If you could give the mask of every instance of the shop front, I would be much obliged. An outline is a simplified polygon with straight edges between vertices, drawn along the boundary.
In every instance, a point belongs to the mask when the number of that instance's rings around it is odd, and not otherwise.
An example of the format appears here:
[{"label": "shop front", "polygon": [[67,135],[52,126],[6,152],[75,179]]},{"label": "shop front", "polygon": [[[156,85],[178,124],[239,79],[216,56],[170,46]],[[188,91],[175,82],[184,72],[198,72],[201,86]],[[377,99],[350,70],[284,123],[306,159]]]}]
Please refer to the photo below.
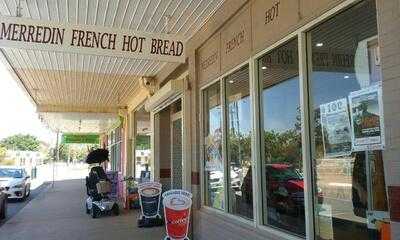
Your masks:
[{"label": "shop front", "polygon": [[[387,169],[393,162],[391,156],[399,148],[390,129],[394,129],[395,116],[388,115],[395,111],[390,104],[400,101],[385,85],[385,60],[389,50],[384,43],[386,27],[381,23],[387,14],[388,2],[368,0],[360,1],[272,1],[254,0],[222,5],[215,15],[189,41],[188,78],[182,90],[187,105],[178,116],[176,99],[154,113],[154,133],[155,159],[159,159],[159,179],[174,188],[182,188],[173,178],[190,177],[195,204],[192,235],[196,239],[384,239],[390,225],[394,237],[398,224],[393,217],[396,210],[396,184],[393,178],[398,178],[400,171]],[[183,145],[173,138],[180,114],[186,115],[185,123],[190,124],[180,141],[191,143],[177,160],[178,165],[190,164],[192,172],[176,170],[174,151]]]}]

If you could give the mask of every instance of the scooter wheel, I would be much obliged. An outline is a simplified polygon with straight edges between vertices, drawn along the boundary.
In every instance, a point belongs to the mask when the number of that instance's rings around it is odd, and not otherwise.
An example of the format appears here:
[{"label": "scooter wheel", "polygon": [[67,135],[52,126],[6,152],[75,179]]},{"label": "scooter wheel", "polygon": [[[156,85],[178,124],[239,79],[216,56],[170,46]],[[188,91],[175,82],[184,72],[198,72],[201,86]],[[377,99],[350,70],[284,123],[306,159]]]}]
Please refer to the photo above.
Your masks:
[{"label": "scooter wheel", "polygon": [[118,216],[120,212],[119,211],[119,206],[116,204],[114,204],[112,208],[112,211],[114,215]]},{"label": "scooter wheel", "polygon": [[97,206],[93,205],[91,210],[91,214],[92,218],[97,218],[99,215],[99,210]]}]

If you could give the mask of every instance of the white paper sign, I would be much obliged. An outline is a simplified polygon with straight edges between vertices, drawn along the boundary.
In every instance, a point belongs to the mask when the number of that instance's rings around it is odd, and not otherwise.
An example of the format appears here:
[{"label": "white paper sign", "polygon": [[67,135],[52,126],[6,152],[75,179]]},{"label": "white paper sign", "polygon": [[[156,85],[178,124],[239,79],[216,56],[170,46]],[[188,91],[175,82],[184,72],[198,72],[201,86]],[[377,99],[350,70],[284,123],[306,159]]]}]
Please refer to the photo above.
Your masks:
[{"label": "white paper sign", "polygon": [[352,145],[353,151],[381,150],[384,149],[385,143],[383,111],[382,94],[382,90],[380,85],[376,85],[357,91],[349,93],[349,100],[351,112],[352,134]]},{"label": "white paper sign", "polygon": [[140,32],[106,27],[101,27],[89,25],[76,25],[23,18],[0,16],[0,48],[7,48],[35,49],[39,50],[68,52],[121,57],[184,63],[185,61],[185,44],[183,38],[178,36],[168,34]]},{"label": "white paper sign", "polygon": [[351,154],[351,128],[349,118],[347,102],[347,98],[343,98],[324,104],[320,105],[320,109],[321,113],[320,117],[321,121],[321,126],[323,138],[323,142],[325,157],[332,157],[347,156]]}]

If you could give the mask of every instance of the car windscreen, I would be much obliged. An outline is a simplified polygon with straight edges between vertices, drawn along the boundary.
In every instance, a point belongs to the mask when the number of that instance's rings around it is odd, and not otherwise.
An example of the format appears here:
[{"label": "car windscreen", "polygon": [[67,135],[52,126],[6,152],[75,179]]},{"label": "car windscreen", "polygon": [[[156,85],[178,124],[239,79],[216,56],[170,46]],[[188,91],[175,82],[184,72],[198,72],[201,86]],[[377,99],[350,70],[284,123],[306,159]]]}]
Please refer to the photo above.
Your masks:
[{"label": "car windscreen", "polygon": [[290,167],[286,167],[282,168],[271,168],[269,169],[272,179],[276,181],[280,181],[297,180],[302,180],[302,178],[301,176],[294,168]]},{"label": "car windscreen", "polygon": [[23,174],[23,170],[21,169],[16,169],[4,168],[0,168],[0,178],[22,178]]}]

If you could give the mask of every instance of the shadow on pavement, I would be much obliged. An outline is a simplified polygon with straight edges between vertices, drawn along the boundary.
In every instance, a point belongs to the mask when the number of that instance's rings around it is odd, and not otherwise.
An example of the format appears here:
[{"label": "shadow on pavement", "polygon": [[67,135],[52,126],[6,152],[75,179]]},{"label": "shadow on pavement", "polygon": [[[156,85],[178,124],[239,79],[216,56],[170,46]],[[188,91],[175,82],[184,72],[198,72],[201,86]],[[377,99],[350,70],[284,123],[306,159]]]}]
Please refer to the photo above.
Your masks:
[{"label": "shadow on pavement", "polygon": [[31,190],[31,192],[29,196],[24,200],[20,199],[8,199],[7,215],[5,219],[1,221],[0,222],[0,227],[4,224],[14,216],[21,210],[32,200],[36,198],[42,191],[46,189],[50,184],[49,182],[45,182],[33,190]]}]

